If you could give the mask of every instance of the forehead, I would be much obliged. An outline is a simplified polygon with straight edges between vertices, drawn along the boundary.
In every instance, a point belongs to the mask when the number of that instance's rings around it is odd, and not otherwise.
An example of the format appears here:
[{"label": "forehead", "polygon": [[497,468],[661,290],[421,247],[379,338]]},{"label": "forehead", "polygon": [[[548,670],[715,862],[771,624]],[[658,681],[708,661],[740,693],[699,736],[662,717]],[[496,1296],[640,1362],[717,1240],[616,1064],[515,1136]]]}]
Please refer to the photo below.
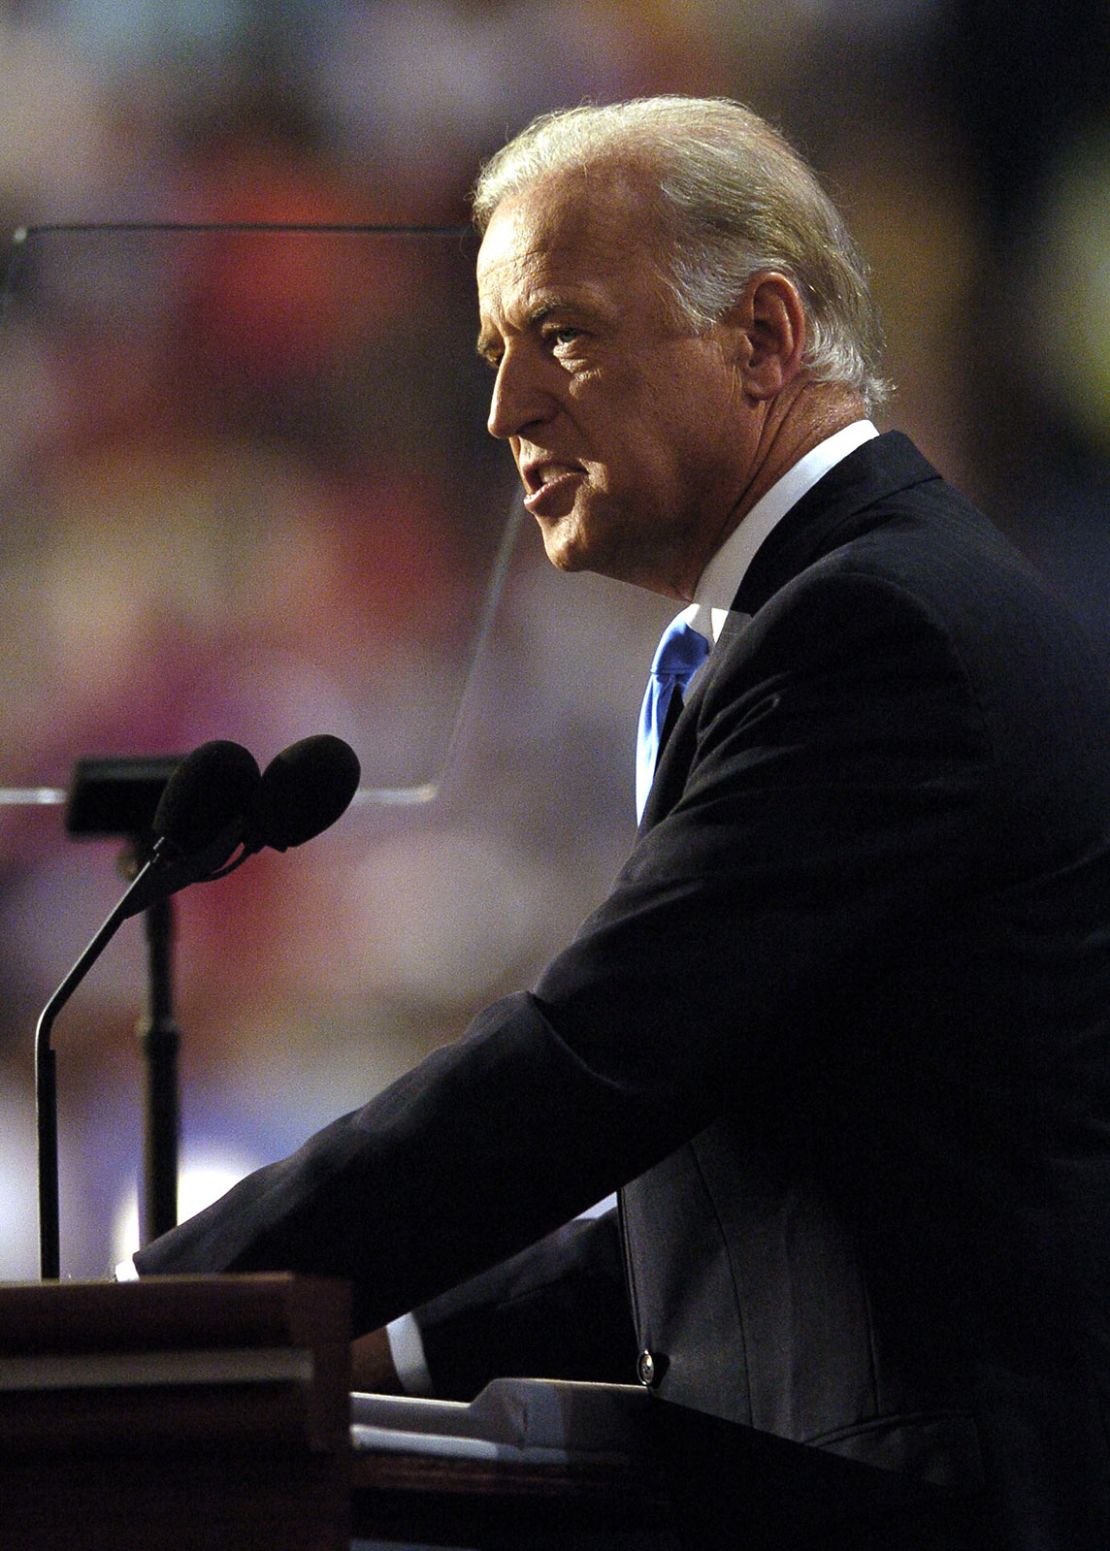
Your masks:
[{"label": "forehead", "polygon": [[643,178],[623,171],[606,169],[552,174],[507,197],[496,208],[483,239],[477,261],[478,295],[483,321],[543,291],[587,296],[649,280],[654,291],[659,279],[663,232],[659,208]]}]

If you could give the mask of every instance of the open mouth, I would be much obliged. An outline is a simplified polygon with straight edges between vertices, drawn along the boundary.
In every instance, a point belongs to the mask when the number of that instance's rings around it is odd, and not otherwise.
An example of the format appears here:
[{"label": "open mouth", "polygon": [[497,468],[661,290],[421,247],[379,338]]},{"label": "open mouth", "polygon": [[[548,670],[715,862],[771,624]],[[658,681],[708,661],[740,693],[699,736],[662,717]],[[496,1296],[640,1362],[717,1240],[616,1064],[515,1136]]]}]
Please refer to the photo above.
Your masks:
[{"label": "open mouth", "polygon": [[536,489],[525,495],[523,504],[530,513],[537,516],[560,515],[569,505],[574,489],[583,478],[583,470],[562,470],[550,474]]},{"label": "open mouth", "polygon": [[545,515],[558,508],[581,479],[585,471],[579,464],[538,460],[521,466],[521,475],[525,488],[524,506],[534,515]]}]

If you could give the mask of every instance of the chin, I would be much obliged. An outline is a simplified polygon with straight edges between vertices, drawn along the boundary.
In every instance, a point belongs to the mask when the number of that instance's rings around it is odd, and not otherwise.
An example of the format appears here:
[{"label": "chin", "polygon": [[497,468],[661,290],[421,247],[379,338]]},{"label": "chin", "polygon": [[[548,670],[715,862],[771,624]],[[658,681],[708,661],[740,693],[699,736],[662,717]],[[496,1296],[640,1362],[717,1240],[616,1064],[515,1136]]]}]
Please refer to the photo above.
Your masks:
[{"label": "chin", "polygon": [[584,542],[582,532],[563,518],[549,525],[541,525],[542,537],[547,558],[554,567],[566,572],[575,572],[591,569],[589,544]]},{"label": "chin", "polygon": [[593,569],[585,558],[575,551],[569,551],[563,548],[553,548],[548,546],[546,552],[550,563],[562,572],[570,574]]},{"label": "chin", "polygon": [[594,512],[591,521],[582,521],[573,511],[560,518],[541,522],[541,531],[547,557],[552,565],[566,573],[590,572],[620,580],[630,580],[636,566],[630,563],[638,554],[638,543],[629,554],[629,541],[633,537],[606,513],[604,518]]}]

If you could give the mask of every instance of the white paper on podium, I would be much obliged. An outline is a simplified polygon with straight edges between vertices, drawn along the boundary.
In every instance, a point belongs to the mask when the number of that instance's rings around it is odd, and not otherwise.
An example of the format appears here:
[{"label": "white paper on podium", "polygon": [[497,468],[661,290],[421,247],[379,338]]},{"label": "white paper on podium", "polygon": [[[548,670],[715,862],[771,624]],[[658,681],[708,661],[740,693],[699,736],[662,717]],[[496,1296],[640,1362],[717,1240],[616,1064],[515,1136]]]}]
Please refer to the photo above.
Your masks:
[{"label": "white paper on podium", "polygon": [[618,1463],[638,1453],[645,1441],[650,1395],[641,1387],[534,1379],[501,1379],[491,1382],[472,1403],[355,1393],[352,1397],[352,1445],[356,1453],[416,1453],[434,1457],[558,1465],[579,1461]]}]

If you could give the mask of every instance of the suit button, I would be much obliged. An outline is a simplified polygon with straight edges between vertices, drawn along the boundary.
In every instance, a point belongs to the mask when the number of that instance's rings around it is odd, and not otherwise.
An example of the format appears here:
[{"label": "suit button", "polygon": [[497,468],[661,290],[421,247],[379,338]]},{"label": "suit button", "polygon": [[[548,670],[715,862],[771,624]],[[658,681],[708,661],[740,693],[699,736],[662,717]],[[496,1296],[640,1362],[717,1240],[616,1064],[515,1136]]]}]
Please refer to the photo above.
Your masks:
[{"label": "suit button", "polygon": [[649,1388],[654,1384],[656,1376],[656,1365],[654,1357],[650,1350],[645,1349],[639,1355],[637,1362],[637,1374],[642,1385]]}]

